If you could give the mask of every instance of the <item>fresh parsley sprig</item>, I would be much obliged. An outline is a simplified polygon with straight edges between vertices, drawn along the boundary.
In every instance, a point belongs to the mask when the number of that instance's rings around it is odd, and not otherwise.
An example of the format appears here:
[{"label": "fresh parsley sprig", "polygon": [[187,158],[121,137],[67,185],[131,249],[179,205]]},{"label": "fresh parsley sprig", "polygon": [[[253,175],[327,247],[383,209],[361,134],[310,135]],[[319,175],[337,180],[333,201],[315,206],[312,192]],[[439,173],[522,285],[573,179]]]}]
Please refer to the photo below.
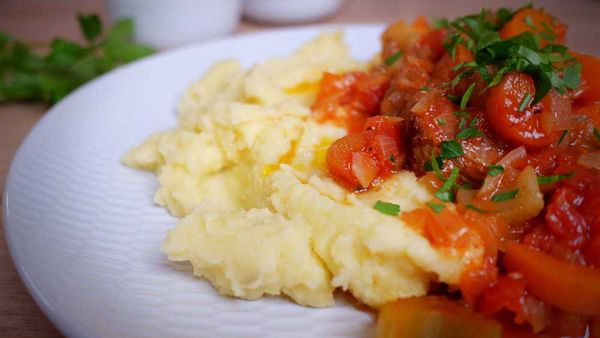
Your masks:
[{"label": "fresh parsley sprig", "polygon": [[75,89],[86,82],[118,66],[148,55],[153,53],[153,48],[133,42],[133,22],[128,19],[119,21],[103,34],[103,27],[102,23],[97,15],[78,15],[79,26],[87,42],[83,45],[63,39],[56,39],[52,41],[46,55],[41,55],[33,51],[31,46],[6,34],[0,33],[0,102],[13,101],[42,101],[47,103],[54,104]]},{"label": "fresh parsley sprig", "polygon": [[[453,69],[460,72],[447,85],[453,88],[463,78],[476,72],[488,83],[486,89],[498,84],[506,73],[513,71],[525,72],[534,78],[536,91],[535,98],[526,100],[523,104],[534,104],[540,101],[550,90],[554,90],[561,94],[570,89],[574,89],[581,83],[581,64],[568,51],[567,47],[557,43],[551,27],[546,24],[541,32],[525,32],[507,39],[501,39],[499,31],[511,18],[516,13],[506,9],[501,9],[494,13],[488,10],[484,10],[479,14],[460,17],[451,22],[442,22],[441,26],[449,32],[444,45],[450,55],[454,58],[458,46],[463,45],[474,54],[475,60],[459,64]],[[466,105],[464,95],[460,107]],[[495,73],[490,73],[490,66],[496,69]],[[547,41],[546,45],[542,47],[542,40]],[[473,93],[468,93],[467,98]]]},{"label": "fresh parsley sprig", "polygon": [[389,215],[395,216],[399,214],[400,212],[400,206],[396,204],[379,200],[378,200],[373,207],[376,210],[384,214]]}]

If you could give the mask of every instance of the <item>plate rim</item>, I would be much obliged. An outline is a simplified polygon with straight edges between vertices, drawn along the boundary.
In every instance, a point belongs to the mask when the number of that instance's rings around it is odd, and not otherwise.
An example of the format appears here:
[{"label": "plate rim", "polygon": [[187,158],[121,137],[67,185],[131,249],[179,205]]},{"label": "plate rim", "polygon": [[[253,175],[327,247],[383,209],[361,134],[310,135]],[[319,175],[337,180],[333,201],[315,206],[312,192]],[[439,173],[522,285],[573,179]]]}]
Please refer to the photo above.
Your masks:
[{"label": "plate rim", "polygon": [[60,312],[51,308],[40,291],[36,289],[33,281],[29,279],[24,266],[20,264],[13,232],[16,225],[9,221],[9,216],[11,205],[9,192],[14,184],[14,177],[17,164],[23,155],[25,145],[29,142],[33,134],[37,133],[48,120],[53,118],[57,111],[75,96],[109,77],[133,67],[140,67],[144,64],[158,59],[172,57],[173,55],[190,53],[192,49],[203,48],[218,43],[234,42],[239,39],[250,37],[263,37],[267,40],[271,35],[299,33],[303,31],[309,31],[338,30],[344,32],[350,29],[356,30],[382,29],[388,24],[384,22],[350,22],[344,23],[313,24],[279,28],[270,28],[240,33],[225,37],[192,43],[166,50],[157,50],[154,54],[118,67],[87,82],[70,93],[60,101],[48,109],[26,134],[17,149],[10,162],[4,184],[4,190],[2,194],[2,215],[4,239],[11,262],[27,292],[33,299],[38,307],[60,333],[67,337],[74,333],[72,328],[68,321],[60,317]]}]

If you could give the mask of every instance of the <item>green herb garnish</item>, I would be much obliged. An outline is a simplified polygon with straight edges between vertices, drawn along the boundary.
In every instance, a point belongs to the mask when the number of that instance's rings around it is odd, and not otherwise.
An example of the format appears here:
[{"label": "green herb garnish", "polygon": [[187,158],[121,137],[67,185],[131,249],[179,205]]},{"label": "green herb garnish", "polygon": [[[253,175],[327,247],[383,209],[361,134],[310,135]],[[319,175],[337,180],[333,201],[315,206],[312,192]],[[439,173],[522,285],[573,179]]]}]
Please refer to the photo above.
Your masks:
[{"label": "green herb garnish", "polygon": [[424,170],[427,171],[433,171],[436,176],[443,181],[446,179],[440,169],[443,165],[443,161],[441,157],[439,156],[436,157],[434,152],[432,152],[432,156],[430,161],[427,161],[424,165]]},{"label": "green herb garnish", "polygon": [[472,204],[467,204],[466,207],[468,209],[470,209],[480,213],[492,213],[496,211],[485,210],[480,208],[479,208]]},{"label": "green herb garnish", "polygon": [[566,131],[565,129],[559,138],[556,145],[557,145],[557,146],[561,144],[567,135],[569,131],[568,128]]},{"label": "green herb garnish", "polygon": [[423,92],[427,92],[431,90],[426,86],[424,85],[420,87],[419,90]]},{"label": "green herb garnish", "polygon": [[488,171],[487,174],[492,177],[494,177],[500,175],[504,170],[503,166],[501,165],[491,165],[487,166]]},{"label": "green herb garnish", "polygon": [[456,139],[470,139],[468,138],[478,137],[483,135],[483,133],[480,129],[472,127],[467,127],[459,132],[456,136]]},{"label": "green herb garnish", "polygon": [[452,94],[447,94],[446,97],[451,100],[455,102],[458,102],[459,100],[459,99],[456,95]]},{"label": "green herb garnish", "polygon": [[525,17],[524,22],[525,23],[532,28],[536,28],[533,23],[531,16],[529,16],[529,15]]},{"label": "green herb garnish", "polygon": [[510,200],[515,198],[519,191],[519,189],[515,189],[507,192],[497,193],[492,196],[491,199],[494,202],[500,202]]},{"label": "green herb garnish", "polygon": [[468,117],[471,115],[467,112],[463,111],[454,111],[453,114],[458,117]]},{"label": "green herb garnish", "polygon": [[555,183],[561,180],[573,177],[574,173],[572,172],[570,173],[562,174],[547,176],[538,176],[537,179],[538,184],[542,185],[545,184],[550,184]]},{"label": "green herb garnish", "polygon": [[90,80],[118,66],[151,54],[154,50],[147,46],[133,42],[133,22],[129,20],[120,20],[103,34],[103,27],[98,15],[79,15],[78,19],[80,28],[87,42],[83,45],[63,39],[56,39],[51,42],[48,53],[44,55],[32,52],[32,47],[7,35],[0,33],[0,102],[25,100],[30,101],[41,101],[52,104],[57,102],[78,87]]},{"label": "green herb garnish", "polygon": [[457,179],[459,174],[459,169],[456,167],[454,167],[451,172],[449,176],[445,181],[441,188],[434,195],[439,199],[446,202],[450,202],[454,201],[454,194],[451,190]]},{"label": "green herb garnish", "polygon": [[441,204],[433,202],[427,202],[428,207],[432,209],[435,213],[439,213],[446,207],[442,204]]},{"label": "green herb garnish", "polygon": [[461,109],[465,109],[472,94],[474,90],[476,84],[474,83],[472,83],[467,89],[464,94],[462,98],[460,103],[460,107]]},{"label": "green herb garnish", "polygon": [[437,121],[438,125],[441,125],[442,126],[446,124],[446,120],[443,118],[438,118]]},{"label": "green herb garnish", "polygon": [[394,154],[393,154],[391,155],[390,156],[389,161],[393,163],[396,163],[396,158]]},{"label": "green herb garnish", "polygon": [[374,204],[374,209],[384,214],[389,215],[395,216],[399,214],[400,212],[400,206],[396,204],[387,202],[384,202],[379,200]]},{"label": "green herb garnish", "polygon": [[[501,39],[499,31],[514,13],[504,8],[493,13],[487,9],[478,14],[465,16],[450,22],[446,22],[445,29],[449,32],[443,45],[453,59],[458,45],[463,45],[475,55],[474,63],[469,63],[461,66],[458,75],[448,83],[452,88],[465,76],[478,72],[488,84],[487,89],[499,83],[505,74],[514,71],[524,72],[532,76],[535,81],[536,94],[531,102],[537,103],[552,89],[562,94],[567,90],[576,88],[581,83],[581,64],[568,51],[567,47],[557,44],[551,27],[543,24],[544,32],[525,32],[507,39]],[[499,70],[492,76],[486,70],[490,64]],[[466,106],[466,100],[464,96],[460,106]],[[542,38],[549,43],[542,47]]]},{"label": "green herb garnish", "polygon": [[392,55],[385,60],[384,63],[389,66],[393,65],[396,62],[402,57],[403,53],[404,52],[400,51],[398,52],[397,52]]},{"label": "green herb garnish", "polygon": [[596,141],[600,142],[600,131],[596,128],[594,128],[593,132],[594,138],[595,136]]},{"label": "green herb garnish", "polygon": [[533,99],[533,97],[530,93],[526,93],[525,97],[522,100],[519,105],[518,110],[520,112],[524,112],[527,106],[529,106],[529,105]]},{"label": "green herb garnish", "polygon": [[448,141],[443,141],[441,144],[441,155],[440,155],[442,159],[449,159],[459,157],[463,155],[465,155],[464,154],[463,150],[460,144],[455,140],[452,140]]}]

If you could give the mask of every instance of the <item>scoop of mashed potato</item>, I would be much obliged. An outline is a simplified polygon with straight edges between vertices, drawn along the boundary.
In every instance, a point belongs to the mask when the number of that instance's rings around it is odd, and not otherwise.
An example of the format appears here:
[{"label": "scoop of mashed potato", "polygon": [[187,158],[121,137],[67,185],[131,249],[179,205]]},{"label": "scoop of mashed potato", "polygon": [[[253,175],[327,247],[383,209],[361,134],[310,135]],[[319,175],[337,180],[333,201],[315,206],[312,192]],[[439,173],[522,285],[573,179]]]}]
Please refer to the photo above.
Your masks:
[{"label": "scoop of mashed potato", "polygon": [[180,101],[177,127],[151,136],[143,143],[126,154],[123,161],[129,166],[156,172],[160,184],[154,200],[182,220],[168,234],[162,249],[172,261],[190,261],[195,275],[208,279],[221,294],[250,299],[268,295],[286,294],[299,304],[317,307],[333,305],[333,293],[336,288],[348,290],[359,300],[370,306],[378,306],[399,298],[425,294],[432,279],[454,284],[467,263],[481,259],[482,247],[475,246],[456,252],[435,248],[422,236],[397,217],[382,214],[372,208],[377,199],[397,203],[405,212],[419,207],[432,198],[428,191],[419,185],[413,173],[402,172],[385,181],[379,189],[359,194],[348,192],[328,177],[324,163],[326,149],[332,142],[345,134],[344,130],[332,125],[317,123],[311,116],[310,106],[314,100],[323,71],[336,73],[365,68],[352,59],[340,33],[324,33],[287,57],[269,60],[245,71],[237,61],[224,61],[214,65],[200,81],[191,85]]}]

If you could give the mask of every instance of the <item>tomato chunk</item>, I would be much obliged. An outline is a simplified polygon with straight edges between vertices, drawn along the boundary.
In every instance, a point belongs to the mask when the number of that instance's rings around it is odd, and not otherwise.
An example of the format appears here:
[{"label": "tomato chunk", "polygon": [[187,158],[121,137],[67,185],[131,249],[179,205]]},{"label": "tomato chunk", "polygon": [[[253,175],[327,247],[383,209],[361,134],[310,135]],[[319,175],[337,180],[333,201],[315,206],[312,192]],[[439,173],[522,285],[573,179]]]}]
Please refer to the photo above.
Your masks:
[{"label": "tomato chunk", "polygon": [[575,56],[582,64],[581,78],[583,83],[583,92],[577,99],[578,102],[587,103],[591,103],[600,101],[600,59],[590,55],[579,54]]},{"label": "tomato chunk", "polygon": [[379,105],[389,84],[389,79],[384,73],[378,72],[367,73],[357,71],[340,74],[324,73],[316,100],[312,108],[314,114],[316,119],[321,122],[329,121],[336,124],[348,130],[349,133],[353,133],[360,132],[365,121],[369,117],[378,113],[379,109]]},{"label": "tomato chunk", "polygon": [[492,315],[503,309],[507,309],[516,314],[515,322],[519,323],[523,323],[525,318],[525,313],[523,308],[525,295],[525,281],[521,279],[516,279],[502,275],[495,284],[484,293],[480,306],[480,310],[487,315]]},{"label": "tomato chunk", "polygon": [[566,188],[560,188],[553,194],[547,210],[545,218],[549,226],[550,232],[560,240],[571,248],[576,249],[582,248],[586,244],[589,239],[589,227],[583,215],[577,210],[582,198],[570,189]]},{"label": "tomato chunk", "polygon": [[507,270],[521,273],[526,283],[527,290],[547,303],[565,311],[588,315],[600,315],[600,270],[568,263],[517,243],[508,243],[504,263]]},{"label": "tomato chunk", "polygon": [[366,147],[367,141],[363,134],[350,134],[335,141],[328,150],[326,156],[326,164],[329,173],[336,182],[350,189],[355,189],[360,186],[360,183],[352,171],[352,161],[353,153],[362,151]]},{"label": "tomato chunk", "polygon": [[523,145],[527,147],[538,148],[544,147],[550,145],[552,141],[551,137],[543,130],[540,114],[540,107],[528,105],[521,111],[519,111],[523,101],[528,97],[532,98],[535,97],[535,87],[534,80],[527,74],[516,72],[512,72],[505,75],[503,79],[500,83],[489,90],[488,96],[486,104],[487,108],[487,116],[490,122],[491,128],[500,136],[506,140],[517,145]]},{"label": "tomato chunk", "polygon": [[387,177],[393,172],[402,167],[406,157],[406,152],[400,137],[402,119],[393,117],[376,116],[366,120],[363,128],[363,132],[359,134],[350,134],[338,140],[331,145],[326,154],[326,163],[329,173],[335,181],[349,189],[359,190],[368,188],[376,178],[382,179]]},{"label": "tomato chunk", "polygon": [[[530,8],[526,8],[517,12],[511,19],[500,31],[500,35],[503,40],[520,34],[526,32],[532,32],[539,33],[543,32],[552,34],[556,36],[557,42],[563,43],[566,32],[566,26],[553,17],[541,10]],[[542,46],[547,45],[549,41],[545,40],[542,40]]]}]

